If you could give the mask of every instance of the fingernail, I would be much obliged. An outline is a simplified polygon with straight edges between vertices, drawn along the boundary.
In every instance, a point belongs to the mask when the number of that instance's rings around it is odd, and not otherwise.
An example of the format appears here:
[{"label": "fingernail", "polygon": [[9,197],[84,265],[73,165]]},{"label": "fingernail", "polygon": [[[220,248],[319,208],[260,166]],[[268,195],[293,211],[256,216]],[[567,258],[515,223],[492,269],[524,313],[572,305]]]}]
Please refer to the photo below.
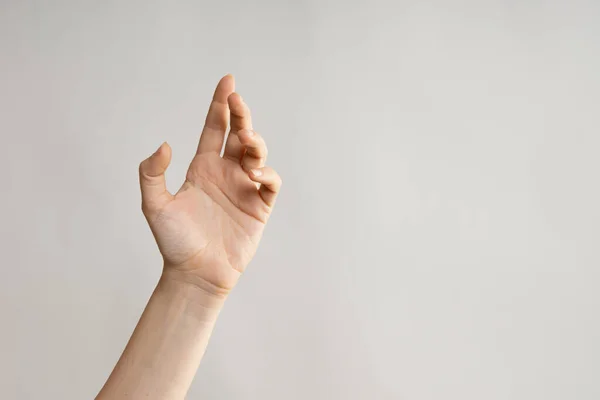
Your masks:
[{"label": "fingernail", "polygon": [[254,176],[257,177],[261,176],[262,175],[262,171],[258,169],[252,169],[251,171]]}]

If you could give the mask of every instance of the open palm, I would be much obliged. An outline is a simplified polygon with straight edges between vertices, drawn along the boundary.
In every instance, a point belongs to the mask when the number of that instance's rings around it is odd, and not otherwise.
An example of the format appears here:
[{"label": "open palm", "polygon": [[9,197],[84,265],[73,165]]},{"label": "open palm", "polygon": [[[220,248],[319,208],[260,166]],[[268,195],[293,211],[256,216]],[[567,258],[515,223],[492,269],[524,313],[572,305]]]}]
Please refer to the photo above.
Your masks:
[{"label": "open palm", "polygon": [[[250,111],[239,95],[234,92],[234,78],[227,74],[217,85],[200,140],[197,152],[190,165],[184,184],[174,196],[166,190],[164,174],[170,162],[172,149],[165,143],[152,155],[140,164],[140,180],[142,195],[142,208],[164,259],[165,268],[180,271],[193,276],[197,283],[203,285],[209,290],[230,291],[254,254],[271,211],[282,181],[274,170],[264,166],[267,153],[266,146],[262,138],[252,130]],[[229,123],[231,127],[222,157],[221,152]]]}]

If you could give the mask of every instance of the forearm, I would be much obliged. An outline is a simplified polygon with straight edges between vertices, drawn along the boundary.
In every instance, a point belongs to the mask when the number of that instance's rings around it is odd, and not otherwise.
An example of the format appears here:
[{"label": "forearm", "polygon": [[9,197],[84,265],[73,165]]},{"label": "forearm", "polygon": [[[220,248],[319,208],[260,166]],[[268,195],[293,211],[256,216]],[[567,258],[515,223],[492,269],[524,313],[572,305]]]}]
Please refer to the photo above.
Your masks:
[{"label": "forearm", "polygon": [[162,276],[124,352],[97,399],[130,399],[134,398],[175,400],[184,398],[204,353],[218,315],[226,298],[208,292],[198,285],[184,279],[174,271],[165,271]]}]

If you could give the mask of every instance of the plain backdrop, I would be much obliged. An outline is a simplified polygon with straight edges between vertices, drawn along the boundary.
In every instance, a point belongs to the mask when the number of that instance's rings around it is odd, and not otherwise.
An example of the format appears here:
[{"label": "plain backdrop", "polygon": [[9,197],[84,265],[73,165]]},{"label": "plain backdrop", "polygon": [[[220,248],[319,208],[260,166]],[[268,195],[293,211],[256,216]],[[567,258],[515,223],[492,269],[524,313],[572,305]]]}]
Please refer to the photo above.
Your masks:
[{"label": "plain backdrop", "polygon": [[173,162],[168,173],[169,189],[178,190],[195,149],[214,86],[223,74],[234,73],[239,91],[253,110],[255,127],[268,141],[271,165],[284,177],[283,191],[258,253],[224,309],[188,398],[229,400],[322,399],[367,400],[600,399],[600,158],[600,4],[596,1],[319,1],[1,1],[0,11],[1,253],[0,302],[0,399],[89,400],[96,395],[120,355],[159,277],[162,261],[140,210],[137,165],[165,140],[173,147]]}]

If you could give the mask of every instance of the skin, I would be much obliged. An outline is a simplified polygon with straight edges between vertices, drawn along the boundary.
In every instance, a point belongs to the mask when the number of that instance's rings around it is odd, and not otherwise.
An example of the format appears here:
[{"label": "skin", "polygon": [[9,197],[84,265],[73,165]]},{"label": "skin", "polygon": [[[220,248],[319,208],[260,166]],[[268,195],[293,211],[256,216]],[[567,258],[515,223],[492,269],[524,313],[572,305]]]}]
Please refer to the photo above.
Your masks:
[{"label": "skin", "polygon": [[[108,380],[96,399],[184,399],[207,346],[213,327],[226,299],[255,253],[281,185],[281,179],[272,168],[265,166],[267,148],[261,136],[253,131],[250,111],[239,94],[235,93],[233,76],[227,75],[221,79],[215,91],[206,119],[196,154],[192,161],[180,190],[174,195],[166,190],[165,173],[171,159],[171,147],[165,142],[152,155],[141,163],[139,169],[143,211],[163,257],[164,265],[160,280],[128,344]],[[221,152],[228,125],[230,129],[222,156]]]}]

